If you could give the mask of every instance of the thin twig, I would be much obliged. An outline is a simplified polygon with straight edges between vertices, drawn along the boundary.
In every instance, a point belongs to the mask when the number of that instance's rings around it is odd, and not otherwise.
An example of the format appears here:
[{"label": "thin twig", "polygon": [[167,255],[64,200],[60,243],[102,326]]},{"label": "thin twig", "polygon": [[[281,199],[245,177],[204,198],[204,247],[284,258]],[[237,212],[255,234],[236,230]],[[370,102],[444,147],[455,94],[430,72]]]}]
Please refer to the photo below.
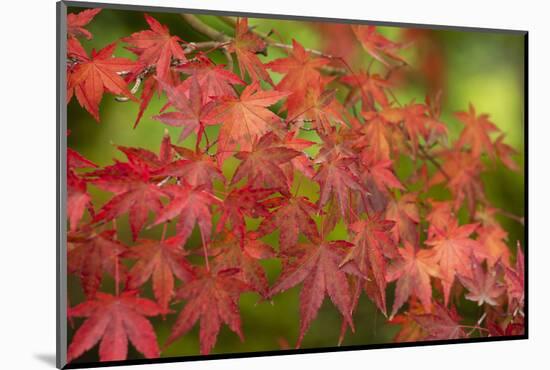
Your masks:
[{"label": "thin twig", "polygon": [[419,145],[419,149],[422,154],[424,157],[424,159],[426,159],[432,163],[442,174],[446,179],[448,181],[452,180],[451,179],[451,178],[437,161],[427,152],[426,151],[423,146]]},{"label": "thin twig", "polygon": [[180,14],[183,18],[192,28],[206,36],[214,40],[219,41],[227,41],[232,40],[222,32],[215,29],[201,21],[200,19],[193,15],[189,14]]},{"label": "thin twig", "polygon": [[234,17],[228,16],[219,16],[219,19],[223,21],[226,24],[232,27],[235,27],[236,23],[236,19]]},{"label": "thin twig", "polygon": [[502,209],[496,209],[496,212],[501,214],[501,215],[506,217],[519,223],[522,225],[526,224],[525,223],[525,218],[521,216],[516,215],[510,212],[506,211]]},{"label": "thin twig", "polygon": [[[131,89],[130,91],[134,96],[136,92],[137,92],[142,82],[142,78],[138,76],[135,81],[134,85]],[[125,102],[129,101],[129,98],[125,96],[116,96],[115,99],[116,101],[121,102]]]}]

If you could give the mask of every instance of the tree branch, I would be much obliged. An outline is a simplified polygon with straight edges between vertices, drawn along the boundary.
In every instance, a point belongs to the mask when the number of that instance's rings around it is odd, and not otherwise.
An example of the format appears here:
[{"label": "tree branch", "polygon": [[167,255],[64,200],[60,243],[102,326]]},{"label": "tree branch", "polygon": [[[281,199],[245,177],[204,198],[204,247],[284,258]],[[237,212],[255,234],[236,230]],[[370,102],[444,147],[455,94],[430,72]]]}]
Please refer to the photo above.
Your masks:
[{"label": "tree branch", "polygon": [[216,41],[228,41],[232,39],[221,32],[211,27],[203,22],[195,16],[190,14],[180,14],[183,18],[192,28],[206,36]]}]

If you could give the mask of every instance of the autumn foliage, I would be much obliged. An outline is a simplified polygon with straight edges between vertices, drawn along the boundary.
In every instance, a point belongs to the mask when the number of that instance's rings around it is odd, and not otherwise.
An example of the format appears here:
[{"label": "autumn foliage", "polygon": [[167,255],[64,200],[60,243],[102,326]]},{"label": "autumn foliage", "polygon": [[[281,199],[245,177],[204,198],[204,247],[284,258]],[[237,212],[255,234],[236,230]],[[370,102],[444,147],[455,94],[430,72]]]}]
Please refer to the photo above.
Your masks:
[{"label": "autumn foliage", "polygon": [[[284,45],[272,35],[258,34],[245,18],[234,19],[234,35],[214,34],[193,15],[180,18],[212,40],[197,42],[181,39],[150,15],[144,14],[144,29],[89,54],[79,41],[93,37],[85,27],[101,14],[99,8],[68,15],[67,46],[67,101],[75,99],[101,125],[101,100],[114,98],[136,105],[137,116],[116,123],[139,131],[141,119],[154,95],[167,99],[162,111],[151,114],[161,132],[168,126],[180,129],[175,138],[166,133],[156,152],[136,147],[117,146],[125,158],[101,167],[70,148],[67,153],[68,272],[78,278],[86,300],[78,302],[69,297],[68,317],[76,331],[68,348],[69,363],[99,344],[100,361],[127,359],[129,342],[146,358],[160,357],[163,351],[198,324],[201,354],[211,353],[223,324],[246,342],[239,311],[239,295],[254,291],[263,302],[295,286],[300,286],[299,337],[290,339],[299,348],[326,297],[341,315],[341,335],[333,343],[341,343],[357,321],[370,319],[354,315],[360,296],[364,294],[399,329],[395,342],[514,335],[524,332],[524,259],[520,241],[509,241],[496,215],[509,214],[489,204],[480,175],[497,162],[516,172],[515,151],[503,141],[504,135],[486,114],[477,112],[473,104],[455,116],[463,124],[459,139],[451,140],[441,116],[440,95],[430,93],[424,102],[399,103],[394,94],[393,71],[412,67],[400,53],[409,44],[388,39],[373,26],[341,26],[386,73],[371,73],[369,65],[354,71],[343,57],[305,48],[297,39]],[[166,342],[160,344],[150,317],[178,316]],[[463,321],[456,305],[462,298],[482,305],[475,323]],[[283,269],[274,283],[268,281],[261,259],[279,259]],[[131,228],[132,244],[119,241],[117,225],[123,215]],[[259,56],[277,47],[288,54],[264,64]],[[97,204],[88,192],[93,186],[111,195],[105,203]],[[412,163],[412,173],[398,175],[397,166],[404,158]],[[159,239],[144,238],[143,231],[154,227],[163,230]],[[193,232],[200,234],[200,247],[185,247]],[[222,51],[227,64],[216,64],[208,55]],[[136,55],[131,59],[114,56],[122,46]],[[430,197],[429,188],[442,188],[444,197]],[[115,289],[109,292],[103,284],[106,279],[115,279]],[[330,235],[336,227],[347,237],[335,239]],[[224,170],[229,160],[236,163],[230,174]],[[265,237],[274,233],[277,243],[266,243]],[[211,125],[218,128],[216,136],[208,135]],[[152,296],[143,290],[151,280]],[[193,146],[179,145],[191,137]],[[299,191],[306,184],[315,192]]]}]

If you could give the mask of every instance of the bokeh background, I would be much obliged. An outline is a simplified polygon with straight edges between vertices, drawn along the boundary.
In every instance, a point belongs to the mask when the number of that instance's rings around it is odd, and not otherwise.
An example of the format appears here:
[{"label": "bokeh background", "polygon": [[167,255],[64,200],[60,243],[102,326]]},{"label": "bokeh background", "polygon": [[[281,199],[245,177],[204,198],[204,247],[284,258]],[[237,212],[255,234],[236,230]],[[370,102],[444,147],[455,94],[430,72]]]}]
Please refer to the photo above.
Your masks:
[{"label": "bokeh background", "polygon": [[[451,141],[463,126],[453,116],[453,112],[467,109],[469,101],[474,104],[478,112],[489,113],[493,121],[506,135],[505,141],[520,153],[514,157],[521,167],[520,173],[512,172],[500,165],[492,166],[483,176],[488,198],[494,205],[517,215],[524,215],[524,96],[524,37],[518,33],[463,30],[404,29],[397,27],[379,27],[379,31],[391,40],[403,42],[408,45],[400,54],[411,66],[396,72],[393,78],[398,86],[394,91],[398,100],[405,103],[414,100],[422,103],[427,92],[443,91],[442,120],[448,124]],[[165,97],[154,97],[137,129],[132,129],[139,106],[134,102],[118,103],[106,93],[100,107],[101,124],[97,122],[73,99],[68,106],[68,124],[71,134],[68,138],[68,145],[99,165],[111,165],[114,158],[124,160],[114,145],[135,146],[157,151],[166,126],[152,119],[166,102]],[[212,353],[227,353],[274,350],[294,347],[299,328],[299,286],[275,297],[272,302],[261,301],[256,293],[243,294],[240,304],[245,339],[244,343],[226,327],[222,327],[217,343]],[[310,22],[249,18],[249,24],[264,33],[275,31],[276,39],[289,44],[293,38],[306,47],[345,57],[354,70],[367,68],[371,59],[362,49],[347,25],[322,22]],[[148,28],[141,11],[104,10],[87,27],[95,38],[81,41],[86,50],[99,49],[114,41],[119,41],[115,56],[136,59],[118,39]],[[400,327],[386,323],[386,318],[362,295],[354,318],[356,333],[347,333],[343,346],[390,342]],[[324,303],[303,342],[303,348],[336,346],[340,331],[341,317],[328,298]],[[184,41],[206,41],[205,37],[188,26],[177,13],[150,13]],[[199,354],[198,326],[165,350],[162,357]],[[524,227],[506,218],[498,218],[509,233],[509,246],[524,240]],[[156,318],[152,320],[162,346],[177,315],[169,315],[166,319]],[[466,321],[475,321],[481,312],[474,302],[463,301],[458,308]],[[204,22],[229,35],[233,35],[233,28],[215,16],[199,16]],[[77,278],[69,276],[69,295],[72,305],[84,300]],[[270,282],[274,282],[281,270],[278,260],[263,261]],[[119,224],[119,239],[132,245],[127,221],[124,217]],[[90,186],[96,207],[102,205],[110,195]],[[267,56],[260,56],[264,62],[286,56],[285,50],[269,48]],[[82,356],[76,362],[98,361],[97,348]],[[200,245],[200,236],[195,232],[185,247],[191,249]],[[301,194],[314,196],[315,186],[311,184],[300,188]],[[160,228],[143,231],[144,237],[159,238]],[[81,321],[75,319],[73,328],[69,323],[69,342]],[[224,56],[215,52],[210,55],[215,62],[225,63]],[[113,291],[113,280],[106,279],[102,290]],[[236,163],[229,163],[223,172],[230,177]],[[141,358],[140,354],[131,347],[128,358]],[[403,160],[397,173],[406,173],[408,164]],[[175,142],[180,130],[168,128]],[[345,237],[345,231],[336,230],[333,238]],[[179,144],[192,147],[194,137]],[[276,247],[276,235],[265,239]],[[340,85],[339,97],[344,98],[346,90]],[[146,295],[152,296],[149,282],[145,287]],[[376,61],[371,71],[382,70]],[[69,12],[79,12],[83,8],[69,8]],[[182,307],[181,303],[173,306],[177,312]],[[281,75],[272,74],[276,83]]]}]

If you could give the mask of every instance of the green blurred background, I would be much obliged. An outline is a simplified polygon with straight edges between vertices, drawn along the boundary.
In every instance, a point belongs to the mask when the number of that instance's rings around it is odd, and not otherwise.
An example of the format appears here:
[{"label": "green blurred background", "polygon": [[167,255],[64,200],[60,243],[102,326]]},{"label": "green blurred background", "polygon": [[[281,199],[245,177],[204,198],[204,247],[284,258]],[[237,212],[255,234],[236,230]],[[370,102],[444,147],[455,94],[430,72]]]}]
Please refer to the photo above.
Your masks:
[{"label": "green blurred background", "polygon": [[[506,134],[506,142],[520,152],[515,158],[522,168],[521,173],[514,173],[500,165],[490,167],[483,177],[489,199],[495,206],[519,215],[524,215],[523,137],[524,131],[524,37],[518,34],[471,31],[402,29],[395,27],[379,27],[380,32],[391,39],[411,43],[401,54],[412,66],[398,74],[396,81],[402,86],[394,90],[400,102],[423,101],[427,91],[443,90],[442,120],[448,124],[451,139],[455,138],[462,126],[453,116],[453,112],[467,109],[469,101],[474,104],[478,112],[490,113],[492,119]],[[125,159],[112,144],[139,147],[157,151],[166,126],[150,118],[165,104],[167,99],[154,97],[137,129],[132,129],[138,110],[137,103],[117,103],[112,96],[106,93],[100,107],[101,124],[96,122],[73,98],[68,107],[69,146],[99,165],[110,165],[114,158]],[[275,297],[272,302],[260,301],[258,294],[249,293],[242,296],[240,304],[245,342],[241,343],[237,336],[224,326],[212,353],[230,353],[293,348],[299,333],[299,286]],[[249,18],[249,24],[264,33],[276,30],[276,39],[289,44],[293,38],[305,46],[346,57],[354,70],[367,68],[370,58],[350,35],[349,28],[333,24]],[[95,38],[81,41],[86,50],[99,49],[132,33],[148,28],[141,11],[103,10],[87,27]],[[386,324],[385,319],[363,295],[354,316],[356,334],[348,333],[342,345],[353,345],[391,342],[399,327]],[[303,348],[336,346],[341,323],[340,315],[329,300],[325,299],[323,306],[304,339]],[[202,41],[207,39],[189,27],[177,13],[150,13],[184,41]],[[199,354],[198,330],[197,326],[163,352],[163,357]],[[516,240],[524,241],[524,227],[506,218],[499,218],[509,234],[509,245],[514,246]],[[166,319],[156,318],[152,320],[162,346],[177,315],[169,315]],[[72,305],[84,300],[77,278],[69,276],[69,298]],[[459,308],[466,320],[473,321],[481,312],[473,302],[463,302]],[[203,21],[232,36],[234,30],[215,16],[199,16]],[[274,259],[263,262],[271,284],[280,273],[280,263]],[[110,195],[90,186],[96,208],[104,203]],[[126,218],[119,223],[120,239],[131,245],[128,223]],[[281,49],[269,48],[267,56],[260,56],[263,61],[284,57],[287,53]],[[119,41],[115,56],[136,59]],[[97,361],[97,348],[80,357],[77,362]],[[143,231],[143,236],[157,239],[160,235],[160,228]],[[300,188],[301,195],[311,195],[317,188],[312,184]],[[201,243],[196,231],[186,247],[195,248]],[[223,55],[214,53],[210,55],[217,63],[226,63]],[[333,238],[346,237],[343,228],[336,228]],[[113,281],[106,278],[103,289],[113,291]],[[174,142],[178,137],[179,129],[168,128]],[[131,348],[128,358],[141,358],[140,354]],[[273,235],[265,240],[276,247],[277,237]],[[180,144],[192,148],[194,136]],[[233,163],[223,170],[228,176],[235,169]],[[347,90],[340,85],[339,97],[344,97]],[[152,298],[149,282],[145,287],[146,294]],[[407,162],[403,161],[401,172],[406,172]],[[69,12],[78,12],[83,8],[69,8]],[[374,62],[372,70],[380,69],[379,63]],[[182,307],[181,303],[174,306],[176,312]],[[75,330],[69,329],[69,341]],[[274,82],[282,77],[274,74]],[[75,320],[76,329],[81,321]]]}]

